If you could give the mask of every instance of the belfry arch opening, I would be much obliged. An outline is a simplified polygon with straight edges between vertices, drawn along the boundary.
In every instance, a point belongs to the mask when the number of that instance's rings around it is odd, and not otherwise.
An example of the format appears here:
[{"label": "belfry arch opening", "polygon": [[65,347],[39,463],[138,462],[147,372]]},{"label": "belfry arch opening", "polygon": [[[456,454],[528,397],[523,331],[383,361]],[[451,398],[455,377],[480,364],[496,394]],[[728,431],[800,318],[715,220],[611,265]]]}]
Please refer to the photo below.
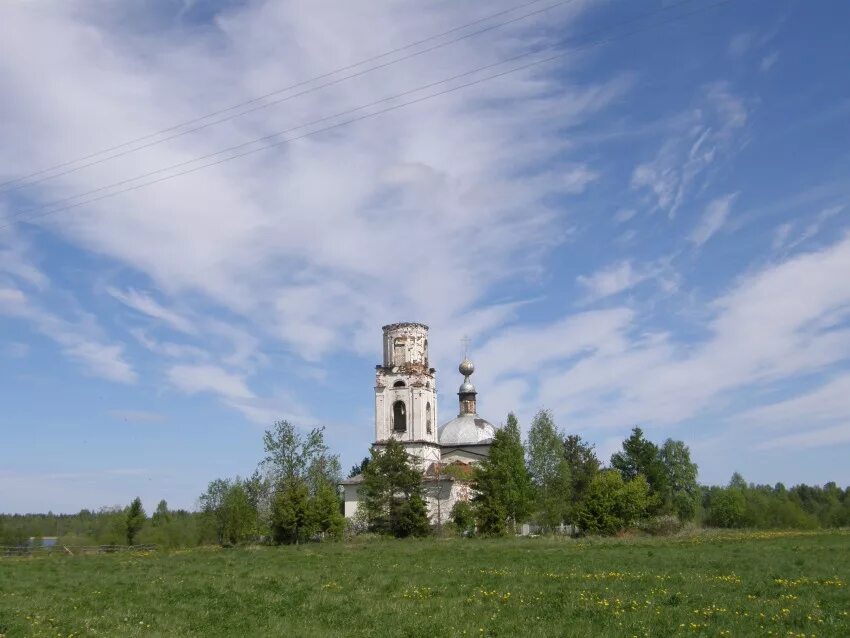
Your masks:
[{"label": "belfry arch opening", "polygon": [[397,380],[393,385],[394,388],[402,388],[406,385],[404,381],[400,380]]},{"label": "belfry arch opening", "polygon": [[393,420],[393,428],[394,432],[406,432],[407,428],[406,415],[406,407],[404,401],[395,401],[392,406]]}]

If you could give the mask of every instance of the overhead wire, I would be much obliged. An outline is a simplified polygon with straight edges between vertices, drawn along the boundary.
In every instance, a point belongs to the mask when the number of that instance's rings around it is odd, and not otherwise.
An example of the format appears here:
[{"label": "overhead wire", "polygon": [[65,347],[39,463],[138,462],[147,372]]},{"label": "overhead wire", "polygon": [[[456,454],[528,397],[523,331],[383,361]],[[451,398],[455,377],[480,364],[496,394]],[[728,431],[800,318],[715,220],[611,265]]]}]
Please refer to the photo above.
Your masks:
[{"label": "overhead wire", "polygon": [[[571,3],[576,0],[559,0],[535,10],[408,54],[383,63],[277,99],[257,104],[268,98],[312,83],[406,50],[495,18],[539,3],[544,0],[534,0],[490,15],[426,38],[262,95],[155,132],[88,155],[0,183],[0,193],[14,191],[41,183],[155,146],[192,133],[274,106],[293,99],[370,73],[502,27],[507,26]],[[179,129],[253,104],[257,105],[252,107],[185,130]],[[121,149],[127,149],[96,160],[94,158]],[[147,142],[131,148],[125,148],[141,142]],[[160,139],[152,139],[169,133]],[[79,162],[87,162],[76,166]]]},{"label": "overhead wire", "polygon": [[[361,110],[495,67],[559,46],[564,43],[558,43],[512,57],[366,104],[215,152],[140,175],[35,208],[22,211],[0,220],[11,222],[0,226],[0,230],[10,226],[13,218],[32,212],[41,212],[26,219],[28,221],[72,209],[178,177],[249,155],[348,125],[427,100],[559,59],[572,52],[594,47],[645,32],[659,26],[682,20],[695,14],[733,2],[733,0],[720,0],[686,13],[614,36],[610,36],[562,50],[554,55],[518,66],[411,100],[397,104],[292,137],[274,141],[265,145],[129,187],[71,204],[63,205],[76,199],[121,186],[228,152],[277,137],[288,132]],[[620,22],[617,26],[648,18],[690,3],[695,0],[683,0],[677,3],[643,15],[636,19]]]}]

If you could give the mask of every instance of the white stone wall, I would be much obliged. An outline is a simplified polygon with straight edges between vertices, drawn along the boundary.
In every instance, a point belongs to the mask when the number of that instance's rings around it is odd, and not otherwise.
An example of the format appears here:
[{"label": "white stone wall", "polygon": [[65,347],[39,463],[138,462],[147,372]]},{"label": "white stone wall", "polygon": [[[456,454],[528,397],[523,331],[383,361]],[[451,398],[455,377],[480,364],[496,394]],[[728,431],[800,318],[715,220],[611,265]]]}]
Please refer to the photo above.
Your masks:
[{"label": "white stone wall", "polygon": [[[437,395],[434,376],[427,373],[394,372],[379,368],[376,372],[375,401],[375,442],[385,441],[391,437],[401,441],[426,441],[437,443],[438,439],[437,431],[438,415]],[[396,401],[404,401],[407,420],[407,430],[402,433],[395,432],[393,425],[393,406]],[[400,381],[404,383],[404,387],[395,387],[395,383]]]},{"label": "white stone wall", "polygon": [[458,501],[470,501],[473,495],[469,482],[453,480],[444,476],[439,482],[432,480],[424,482],[424,493],[429,514],[432,524],[436,524],[439,520],[443,524],[449,523],[452,509]]},{"label": "white stone wall", "polygon": [[417,364],[428,368],[428,327],[422,324],[412,323],[393,324],[384,327],[383,365],[388,368],[399,367],[409,364]]},{"label": "white stone wall", "polygon": [[359,508],[359,497],[358,490],[360,486],[355,484],[356,485],[344,485],[344,516],[347,518],[353,518],[356,514]]}]

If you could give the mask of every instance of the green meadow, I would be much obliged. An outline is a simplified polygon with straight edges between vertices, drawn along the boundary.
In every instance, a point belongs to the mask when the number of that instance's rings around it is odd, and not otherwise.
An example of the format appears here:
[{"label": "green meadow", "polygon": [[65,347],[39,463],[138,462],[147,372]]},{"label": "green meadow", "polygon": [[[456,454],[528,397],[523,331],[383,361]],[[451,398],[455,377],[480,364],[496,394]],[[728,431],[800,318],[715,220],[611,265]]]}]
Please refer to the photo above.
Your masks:
[{"label": "green meadow", "polygon": [[279,547],[209,548],[108,555],[0,558],[0,636],[522,636],[850,636],[850,532],[702,532],[688,537],[577,540],[558,538],[375,540]]}]

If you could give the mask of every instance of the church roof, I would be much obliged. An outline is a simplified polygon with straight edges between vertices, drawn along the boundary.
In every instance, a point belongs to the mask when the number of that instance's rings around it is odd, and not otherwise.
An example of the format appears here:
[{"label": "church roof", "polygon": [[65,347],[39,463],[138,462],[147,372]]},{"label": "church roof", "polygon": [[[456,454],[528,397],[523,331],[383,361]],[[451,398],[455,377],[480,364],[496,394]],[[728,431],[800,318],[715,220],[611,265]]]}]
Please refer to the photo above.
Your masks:
[{"label": "church roof", "polygon": [[495,435],[495,427],[487,421],[474,414],[462,414],[441,426],[438,432],[440,446],[447,446],[483,444],[490,443]]}]

